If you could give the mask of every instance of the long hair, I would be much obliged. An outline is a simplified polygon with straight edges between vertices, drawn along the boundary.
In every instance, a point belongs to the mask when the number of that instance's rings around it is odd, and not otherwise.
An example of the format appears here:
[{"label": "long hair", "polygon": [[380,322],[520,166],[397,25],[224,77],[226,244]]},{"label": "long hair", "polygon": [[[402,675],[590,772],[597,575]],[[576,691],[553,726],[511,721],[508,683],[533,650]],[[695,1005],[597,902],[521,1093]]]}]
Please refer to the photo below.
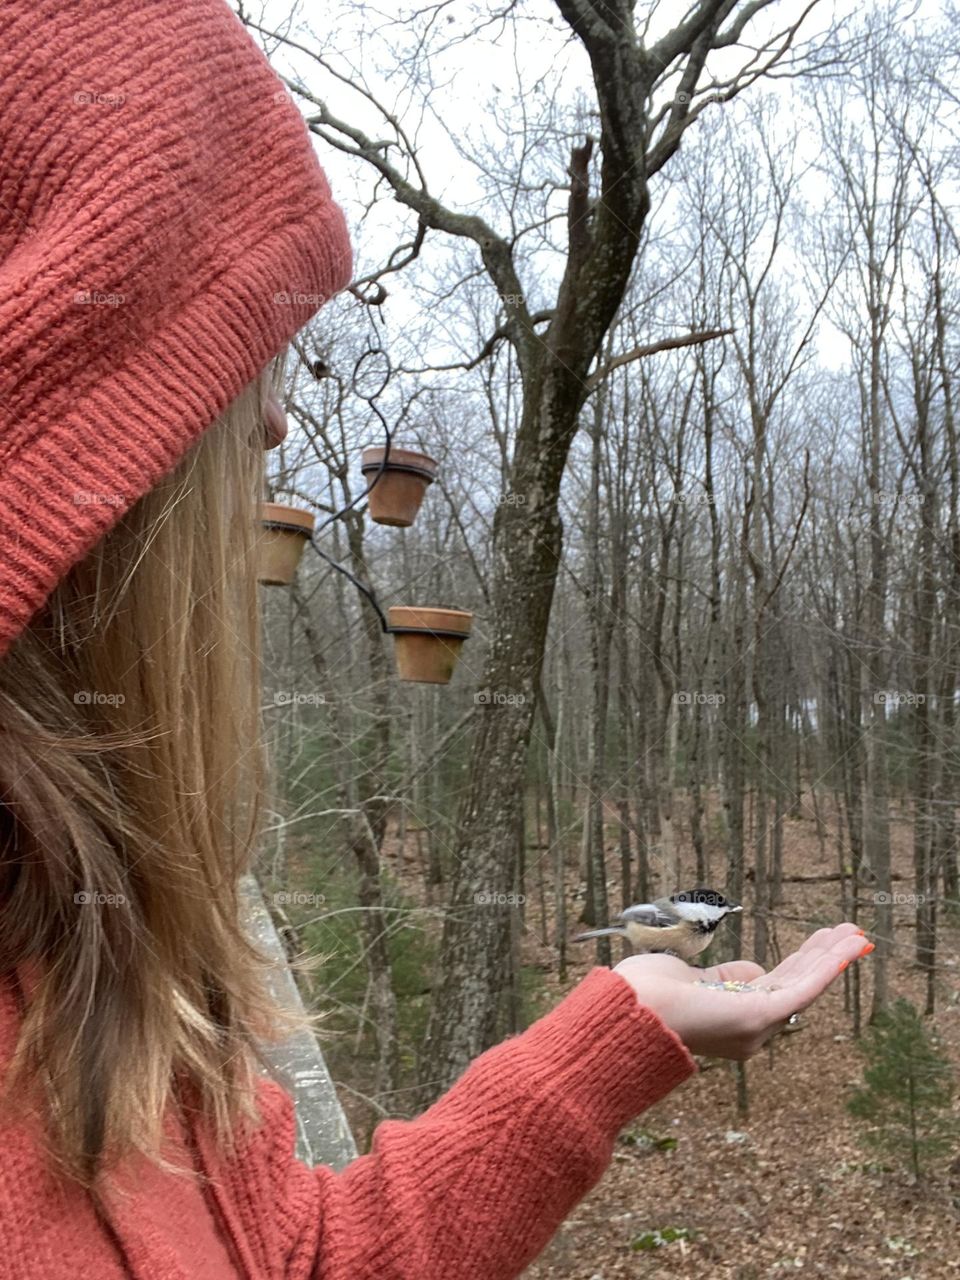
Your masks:
[{"label": "long hair", "polygon": [[260,651],[256,573],[256,509],[263,483],[263,380],[282,378],[281,356],[227,408],[171,474],[140,500],[61,584],[0,664],[0,981],[13,981],[23,1006],[19,1038],[4,1082],[3,1105],[35,1105],[55,1167],[90,1188],[111,1162],[137,1149],[161,1164],[162,1113],[182,1081],[227,1147],[242,1116],[255,1117],[256,1041],[283,1029],[263,984],[264,960],[243,931],[237,879],[252,866],[265,772],[260,729]]}]

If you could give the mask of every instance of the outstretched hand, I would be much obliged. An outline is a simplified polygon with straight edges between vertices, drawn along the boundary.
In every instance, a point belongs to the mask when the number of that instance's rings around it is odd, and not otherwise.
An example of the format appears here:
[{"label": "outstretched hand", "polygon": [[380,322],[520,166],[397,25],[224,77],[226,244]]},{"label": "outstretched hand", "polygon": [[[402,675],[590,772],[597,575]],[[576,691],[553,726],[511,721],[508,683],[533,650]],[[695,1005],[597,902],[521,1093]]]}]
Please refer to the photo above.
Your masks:
[{"label": "outstretched hand", "polygon": [[[847,965],[874,949],[859,927],[849,922],[820,930],[809,937],[799,949],[768,973],[753,962],[742,960],[700,969],[668,955],[646,954],[629,957],[614,967],[634,989],[640,1003],[654,1011],[684,1042],[691,1053],[744,1061],[757,1052],[792,1016],[815,1001]],[[722,981],[749,982],[751,990],[727,990],[701,984]]]}]

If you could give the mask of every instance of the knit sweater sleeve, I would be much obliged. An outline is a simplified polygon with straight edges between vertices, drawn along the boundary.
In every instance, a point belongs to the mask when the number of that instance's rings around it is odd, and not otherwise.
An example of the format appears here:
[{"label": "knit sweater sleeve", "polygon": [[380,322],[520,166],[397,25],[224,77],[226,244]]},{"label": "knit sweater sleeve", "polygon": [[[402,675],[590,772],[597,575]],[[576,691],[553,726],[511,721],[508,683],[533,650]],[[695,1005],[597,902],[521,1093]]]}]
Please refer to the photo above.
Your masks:
[{"label": "knit sweater sleeve", "polygon": [[610,1161],[616,1134],[627,1121],[662,1098],[697,1069],[678,1037],[638,1001],[624,978],[610,970],[597,967],[553,1010],[526,1030],[479,1056],[440,1100],[413,1121],[385,1121],[376,1130],[371,1150],[339,1173],[324,1168],[310,1169],[294,1158],[290,1107],[274,1128],[272,1161],[275,1211],[283,1223],[284,1280],[507,1280],[518,1275],[541,1250],[572,1207],[594,1186]]}]

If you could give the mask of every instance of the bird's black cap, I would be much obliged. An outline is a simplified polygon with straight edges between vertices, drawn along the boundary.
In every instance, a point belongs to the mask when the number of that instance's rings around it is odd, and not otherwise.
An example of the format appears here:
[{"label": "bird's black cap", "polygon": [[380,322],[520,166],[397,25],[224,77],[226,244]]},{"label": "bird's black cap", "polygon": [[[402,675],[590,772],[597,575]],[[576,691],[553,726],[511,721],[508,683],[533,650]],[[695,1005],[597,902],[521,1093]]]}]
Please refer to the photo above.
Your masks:
[{"label": "bird's black cap", "polygon": [[670,901],[674,902],[701,903],[719,908],[734,907],[733,903],[729,902],[723,895],[716,891],[705,887],[699,887],[691,890],[676,893],[670,896]]}]

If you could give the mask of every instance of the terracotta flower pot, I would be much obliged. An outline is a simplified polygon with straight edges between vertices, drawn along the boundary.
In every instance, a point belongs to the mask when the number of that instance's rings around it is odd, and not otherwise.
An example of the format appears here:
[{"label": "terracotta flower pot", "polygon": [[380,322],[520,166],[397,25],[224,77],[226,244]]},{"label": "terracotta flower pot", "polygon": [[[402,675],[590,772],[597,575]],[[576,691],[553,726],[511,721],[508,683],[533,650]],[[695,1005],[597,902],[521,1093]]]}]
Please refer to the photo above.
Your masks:
[{"label": "terracotta flower pot", "polygon": [[445,684],[449,682],[457,663],[462,645],[471,632],[473,613],[458,610],[426,607],[396,606],[388,610],[389,629],[394,636],[395,653],[398,675],[403,681]]},{"label": "terracotta flower pot", "polygon": [[258,582],[267,585],[289,585],[293,580],[305,546],[312,533],[315,523],[315,515],[311,512],[280,504],[261,504],[260,512],[261,532],[258,548]]},{"label": "terracotta flower pot", "polygon": [[[368,496],[369,512],[375,522],[391,526],[408,527],[413,524],[422,502],[427,487],[436,478],[437,461],[422,453],[391,446],[387,466],[376,480]],[[362,450],[361,470],[368,484],[372,482],[381,464],[385,450],[381,445]]]}]

